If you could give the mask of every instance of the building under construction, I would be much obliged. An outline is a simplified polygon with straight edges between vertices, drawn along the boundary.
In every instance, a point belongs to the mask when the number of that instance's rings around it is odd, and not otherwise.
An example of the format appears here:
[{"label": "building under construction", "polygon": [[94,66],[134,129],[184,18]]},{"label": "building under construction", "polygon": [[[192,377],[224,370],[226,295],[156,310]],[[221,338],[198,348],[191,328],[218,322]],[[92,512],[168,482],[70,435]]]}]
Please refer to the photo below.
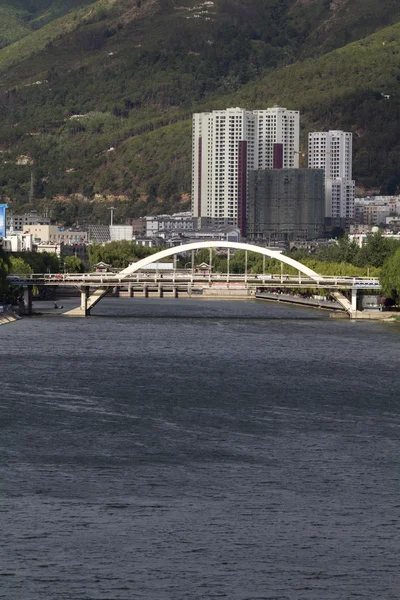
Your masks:
[{"label": "building under construction", "polygon": [[280,241],[310,240],[322,237],[324,228],[325,202],[324,170],[320,169],[272,169],[270,170],[254,170],[249,172],[246,234],[248,238],[253,240]]}]

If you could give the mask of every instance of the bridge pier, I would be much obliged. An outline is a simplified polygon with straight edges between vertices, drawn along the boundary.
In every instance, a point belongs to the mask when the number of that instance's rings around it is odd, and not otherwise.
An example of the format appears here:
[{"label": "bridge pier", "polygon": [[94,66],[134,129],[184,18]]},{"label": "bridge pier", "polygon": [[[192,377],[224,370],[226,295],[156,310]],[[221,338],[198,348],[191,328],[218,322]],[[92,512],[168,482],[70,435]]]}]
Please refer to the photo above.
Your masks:
[{"label": "bridge pier", "polygon": [[351,311],[357,312],[357,288],[352,288],[351,291]]},{"label": "bridge pier", "polygon": [[134,297],[134,293],[133,288],[131,283],[129,283],[128,288],[128,296],[129,298],[133,298]]},{"label": "bridge pier", "polygon": [[26,315],[32,315],[32,310],[33,290],[33,286],[31,285],[26,285],[24,286],[23,287],[23,314]]},{"label": "bridge pier", "polygon": [[145,283],[143,287],[143,294],[145,298],[148,298],[149,297],[149,293],[147,284]]},{"label": "bridge pier", "polygon": [[113,296],[117,298],[120,296],[120,286],[115,286],[113,289]]},{"label": "bridge pier", "polygon": [[80,303],[80,311],[82,316],[86,317],[89,315],[88,304],[88,299],[90,294],[90,290],[89,286],[82,286],[80,289],[81,296]]},{"label": "bridge pier", "polygon": [[159,298],[163,298],[164,294],[163,289],[164,288],[160,285],[159,284],[158,293]]}]

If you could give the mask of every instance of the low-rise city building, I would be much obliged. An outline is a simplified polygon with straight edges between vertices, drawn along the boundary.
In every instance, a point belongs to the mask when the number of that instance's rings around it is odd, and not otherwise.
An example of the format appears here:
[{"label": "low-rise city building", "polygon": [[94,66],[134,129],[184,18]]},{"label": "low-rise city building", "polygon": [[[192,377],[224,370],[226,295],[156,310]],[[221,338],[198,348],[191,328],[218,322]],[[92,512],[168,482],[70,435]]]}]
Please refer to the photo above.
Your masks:
[{"label": "low-rise city building", "polygon": [[149,247],[151,248],[162,247],[165,245],[165,241],[160,237],[154,236],[135,236],[134,235],[133,240],[137,245]]},{"label": "low-rise city building", "polygon": [[59,257],[61,257],[62,249],[63,244],[58,242],[42,242],[36,245],[35,244],[36,252],[41,253],[53,253],[57,255]]},{"label": "low-rise city building", "polygon": [[160,233],[194,231],[194,220],[190,212],[186,212],[184,213],[178,213],[171,215],[162,215],[148,216],[144,217],[146,236],[159,235]]},{"label": "low-rise city building", "polygon": [[33,238],[32,234],[26,234],[16,231],[18,232],[9,232],[5,238],[3,238],[3,242],[2,244],[4,249],[9,252],[16,252],[33,251],[34,249]]},{"label": "low-rise city building", "polygon": [[400,215],[400,197],[391,197],[375,196],[377,197],[358,198],[355,202],[355,207],[354,222],[371,226],[377,226],[384,227],[387,223],[387,217]]},{"label": "low-rise city building", "polygon": [[91,244],[103,244],[107,243],[111,241],[110,230],[110,225],[103,225],[97,224],[99,225],[89,225],[88,232],[88,242]]},{"label": "low-rise city building", "polygon": [[37,225],[24,226],[24,233],[32,234],[34,244],[49,243],[68,244],[85,243],[88,241],[88,235],[86,231],[76,231],[54,225],[43,225],[37,224]]},{"label": "low-rise city building", "polygon": [[25,231],[26,226],[37,225],[50,225],[50,218],[42,216],[36,211],[32,211],[22,214],[15,214],[8,212],[7,213],[6,221],[7,229],[10,232]]},{"label": "low-rise city building", "polygon": [[[358,234],[350,234],[349,237],[350,240],[356,242],[356,244],[360,247],[362,247],[366,242],[370,234],[366,233],[368,234],[356,233]],[[385,233],[384,231],[383,235],[385,239],[400,241],[400,233],[396,234],[389,232],[391,233]]]},{"label": "low-rise city building", "polygon": [[63,258],[70,256],[74,256],[78,258],[87,265],[89,261],[88,250],[88,243],[76,243],[74,244],[63,244],[61,250]]},{"label": "low-rise city building", "polygon": [[109,229],[110,233],[110,241],[121,241],[125,240],[128,241],[132,241],[133,237],[133,227],[130,225],[110,225]]}]

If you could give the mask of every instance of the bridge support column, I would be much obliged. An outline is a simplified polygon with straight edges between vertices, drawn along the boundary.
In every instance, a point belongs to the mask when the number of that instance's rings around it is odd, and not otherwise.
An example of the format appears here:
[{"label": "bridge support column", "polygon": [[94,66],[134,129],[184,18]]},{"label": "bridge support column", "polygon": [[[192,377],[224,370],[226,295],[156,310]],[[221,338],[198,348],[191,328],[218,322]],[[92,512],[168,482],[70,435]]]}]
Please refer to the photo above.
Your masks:
[{"label": "bridge support column", "polygon": [[147,284],[145,283],[143,287],[143,294],[145,298],[148,298],[149,297],[149,293]]},{"label": "bridge support column", "polygon": [[163,291],[163,287],[160,285],[159,284],[158,293],[159,298],[163,298],[164,294]]},{"label": "bridge support column", "polygon": [[227,251],[227,276],[226,281],[227,283],[227,287],[229,287],[229,283],[230,267],[230,248],[228,248]]},{"label": "bridge support column", "polygon": [[120,295],[120,288],[119,286],[115,286],[113,290],[113,293],[114,297],[118,298]]},{"label": "bridge support column", "polygon": [[81,294],[80,309],[82,316],[86,317],[89,315],[88,304],[88,298],[90,294],[90,290],[89,286],[82,286],[80,289]]},{"label": "bridge support column", "polygon": [[23,314],[26,315],[31,315],[32,313],[32,308],[33,290],[33,286],[29,285],[27,285],[23,287]]},{"label": "bridge support column", "polygon": [[173,296],[174,298],[178,298],[178,289],[179,288],[175,287],[173,289]]},{"label": "bridge support column", "polygon": [[357,288],[352,288],[351,291],[351,310],[355,312],[356,310],[357,312]]},{"label": "bridge support column", "polygon": [[128,294],[129,298],[133,298],[134,296],[133,288],[131,282],[128,286]]}]

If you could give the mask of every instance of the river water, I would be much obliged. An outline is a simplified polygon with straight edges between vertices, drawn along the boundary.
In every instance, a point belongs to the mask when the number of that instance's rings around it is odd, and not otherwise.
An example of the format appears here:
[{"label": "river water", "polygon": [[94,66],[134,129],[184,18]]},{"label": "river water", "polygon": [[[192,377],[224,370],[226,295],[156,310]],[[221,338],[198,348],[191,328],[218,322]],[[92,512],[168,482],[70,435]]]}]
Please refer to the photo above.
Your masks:
[{"label": "river water", "polygon": [[70,319],[51,315],[27,319],[1,328],[0,365],[0,598],[6,600],[192,600],[225,598],[231,600],[277,599],[294,600],[398,600],[400,596],[400,327],[390,325],[333,320],[321,312],[248,301],[104,299],[90,319]]}]

